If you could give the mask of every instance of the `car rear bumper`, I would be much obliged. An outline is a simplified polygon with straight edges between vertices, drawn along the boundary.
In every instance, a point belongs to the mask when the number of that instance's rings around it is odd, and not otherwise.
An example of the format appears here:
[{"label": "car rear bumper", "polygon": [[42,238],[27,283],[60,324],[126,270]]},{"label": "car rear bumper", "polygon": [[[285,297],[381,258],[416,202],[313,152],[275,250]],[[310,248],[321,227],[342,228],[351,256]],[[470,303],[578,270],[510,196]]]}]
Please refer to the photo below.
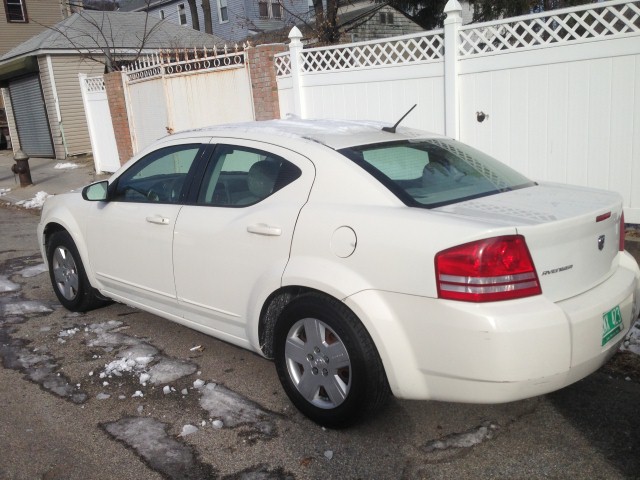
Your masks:
[{"label": "car rear bumper", "polygon": [[[554,391],[577,381],[598,369],[615,353],[638,314],[640,298],[638,265],[627,253],[620,255],[620,266],[609,279],[589,291],[565,301],[553,303],[542,295],[519,300],[479,304],[451,301],[372,290],[364,291],[347,298],[345,302],[362,320],[374,339],[384,364],[392,391],[399,398],[481,403],[497,403],[513,401]],[[619,332],[603,344],[603,315],[618,306],[624,323]]]}]

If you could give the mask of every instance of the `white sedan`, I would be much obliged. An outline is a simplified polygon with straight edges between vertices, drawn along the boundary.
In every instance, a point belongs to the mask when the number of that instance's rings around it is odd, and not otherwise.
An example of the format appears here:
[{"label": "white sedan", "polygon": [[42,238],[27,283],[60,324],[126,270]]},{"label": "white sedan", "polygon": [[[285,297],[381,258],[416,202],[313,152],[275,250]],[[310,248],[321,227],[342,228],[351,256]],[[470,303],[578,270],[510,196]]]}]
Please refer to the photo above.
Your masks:
[{"label": "white sedan", "polygon": [[598,369],[616,350],[638,314],[640,270],[631,256],[624,251],[622,198],[616,193],[562,185],[535,183],[501,163],[457,141],[424,132],[369,123],[286,120],[222,126],[184,132],[163,138],[130,161],[109,179],[46,201],[38,229],[39,241],[58,300],[71,311],[85,311],[113,300],[137,307],[273,359],[282,385],[295,406],[317,424],[342,427],[381,407],[389,397],[483,403],[506,402],[543,394],[569,385]]}]

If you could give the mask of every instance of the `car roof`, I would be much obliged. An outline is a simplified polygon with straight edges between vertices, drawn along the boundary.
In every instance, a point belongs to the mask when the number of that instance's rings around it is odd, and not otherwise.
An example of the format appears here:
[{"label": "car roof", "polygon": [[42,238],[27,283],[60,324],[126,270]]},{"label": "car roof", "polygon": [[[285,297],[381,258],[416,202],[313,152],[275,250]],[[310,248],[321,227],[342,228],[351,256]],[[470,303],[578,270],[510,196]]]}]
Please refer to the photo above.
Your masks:
[{"label": "car roof", "polygon": [[289,119],[248,122],[212,126],[177,133],[174,135],[189,136],[195,133],[216,136],[250,138],[263,140],[268,139],[272,141],[274,137],[311,141],[325,145],[335,150],[360,145],[390,142],[409,139],[426,138],[443,138],[439,135],[418,130],[401,127],[394,133],[383,131],[382,127],[390,127],[391,124],[371,121],[317,120],[305,120],[294,118]]}]

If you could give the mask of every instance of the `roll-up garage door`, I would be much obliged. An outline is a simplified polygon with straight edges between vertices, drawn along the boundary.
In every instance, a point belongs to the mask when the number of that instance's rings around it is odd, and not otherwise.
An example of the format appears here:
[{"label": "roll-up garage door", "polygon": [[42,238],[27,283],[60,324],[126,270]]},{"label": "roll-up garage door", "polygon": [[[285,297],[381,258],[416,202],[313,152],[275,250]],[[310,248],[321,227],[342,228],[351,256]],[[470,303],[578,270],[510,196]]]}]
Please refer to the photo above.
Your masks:
[{"label": "roll-up garage door", "polygon": [[53,145],[45,106],[38,74],[23,77],[9,83],[10,97],[21,149],[30,157],[55,157]]}]

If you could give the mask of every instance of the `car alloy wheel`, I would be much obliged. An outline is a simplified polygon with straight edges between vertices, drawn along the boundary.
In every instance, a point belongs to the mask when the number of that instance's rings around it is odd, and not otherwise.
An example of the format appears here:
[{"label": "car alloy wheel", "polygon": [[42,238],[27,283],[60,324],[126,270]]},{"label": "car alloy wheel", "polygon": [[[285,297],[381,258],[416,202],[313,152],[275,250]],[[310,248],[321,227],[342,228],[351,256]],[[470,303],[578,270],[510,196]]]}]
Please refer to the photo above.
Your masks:
[{"label": "car alloy wheel", "polygon": [[314,318],[305,318],[295,323],[290,329],[285,346],[285,355],[288,372],[293,383],[300,394],[310,403],[320,408],[334,408],[343,403],[349,392],[351,385],[351,364],[347,350],[341,339],[326,323]]}]

